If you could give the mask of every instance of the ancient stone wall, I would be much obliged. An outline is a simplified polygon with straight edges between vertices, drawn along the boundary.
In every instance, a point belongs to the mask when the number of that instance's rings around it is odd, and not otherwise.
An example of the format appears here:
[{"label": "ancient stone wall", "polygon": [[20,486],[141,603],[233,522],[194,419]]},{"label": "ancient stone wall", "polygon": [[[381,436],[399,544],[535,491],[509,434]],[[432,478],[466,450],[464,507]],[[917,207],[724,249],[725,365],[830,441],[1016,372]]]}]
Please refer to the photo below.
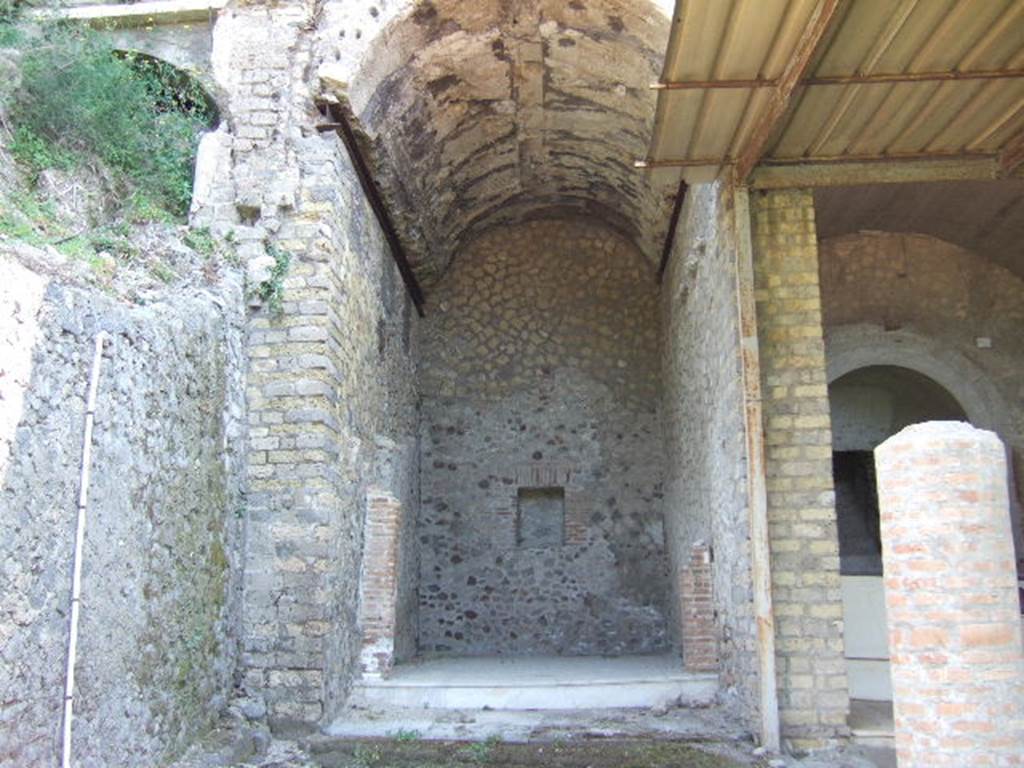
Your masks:
[{"label": "ancient stone wall", "polygon": [[[744,427],[739,342],[736,265],[736,228],[733,192],[726,185],[696,185],[688,191],[675,245],[662,284],[664,426],[666,446],[665,521],[672,580],[677,587],[674,603],[686,611],[687,597],[677,588],[687,579],[693,544],[703,541],[711,547],[716,638],[720,657],[720,679],[727,696],[737,698],[748,717],[756,711],[757,668],[752,607]],[[684,660],[688,653],[685,637],[681,638]]]},{"label": "ancient stone wall", "polygon": [[490,231],[461,253],[432,295],[424,332],[419,388],[423,396],[420,523],[420,649],[429,653],[519,653],[610,654],[664,650],[668,643],[664,614],[668,597],[661,513],[663,450],[660,429],[657,295],[653,271],[632,246],[607,228],[575,221],[543,221]]},{"label": "ancient stone wall", "polygon": [[94,291],[65,286],[30,271],[5,254],[0,257],[0,514],[5,526],[0,549],[0,746],[0,766],[55,765],[59,745],[84,411],[95,336],[102,329],[113,337],[105,352],[98,394],[87,532],[85,542],[74,727],[75,763],[86,765],[160,764],[212,723],[230,695],[237,654],[243,524],[241,486],[244,434],[242,298],[238,279],[226,282],[217,295],[195,292],[143,307],[126,306]]},{"label": "ancient stone wall", "polygon": [[755,193],[750,199],[758,333],[760,342],[772,587],[776,633],[780,718],[784,736],[798,745],[813,746],[843,733],[849,704],[841,632],[842,618],[836,514],[831,465],[831,435],[821,311],[813,199],[807,190]]},{"label": "ancient stone wall", "polygon": [[[220,86],[231,96],[225,133],[211,152],[213,161],[229,163],[231,183],[217,184],[207,198],[212,211],[196,210],[200,219],[211,215],[214,228],[237,239],[253,285],[269,277],[274,260],[286,253],[290,258],[280,314],[265,305],[250,318],[248,397],[251,429],[242,679],[245,693],[266,698],[273,727],[307,726],[336,713],[358,668],[363,635],[359,626],[359,583],[368,492],[385,474],[394,481],[386,490],[415,510],[415,466],[384,473],[381,466],[394,458],[388,444],[403,447],[416,440],[416,406],[414,374],[415,316],[379,226],[365,200],[339,137],[315,130],[326,119],[316,111],[310,80],[312,9],[301,3],[275,6],[237,6],[222,12],[214,31],[214,65]],[[401,449],[397,453],[414,462],[417,451]]]}]

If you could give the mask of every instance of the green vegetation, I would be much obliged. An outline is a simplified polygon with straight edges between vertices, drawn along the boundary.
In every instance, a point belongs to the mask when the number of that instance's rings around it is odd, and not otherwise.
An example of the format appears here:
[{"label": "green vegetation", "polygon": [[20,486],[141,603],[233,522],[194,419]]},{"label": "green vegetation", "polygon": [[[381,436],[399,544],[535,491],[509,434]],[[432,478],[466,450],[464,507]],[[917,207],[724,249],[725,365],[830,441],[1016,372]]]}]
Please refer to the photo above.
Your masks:
[{"label": "green vegetation", "polygon": [[497,735],[492,735],[483,741],[470,743],[465,748],[465,752],[471,760],[482,765],[490,761],[496,748],[501,745],[502,741],[501,737]]},{"label": "green vegetation", "polygon": [[[13,22],[23,4],[20,0],[0,0],[0,24],[9,24]],[[0,36],[0,45],[7,39]]]},{"label": "green vegetation", "polygon": [[[11,95],[7,118],[14,132],[9,149],[34,179],[45,168],[70,169],[99,161],[115,176],[121,199],[136,217],[184,216],[190,204],[194,160],[199,136],[216,119],[215,111],[196,81],[164,62],[137,54],[117,54],[103,35],[86,27],[55,24],[44,28],[38,36],[23,36],[16,45],[21,49],[21,86]],[[10,0],[0,0],[0,23],[4,22],[4,4],[11,5]]]},{"label": "green vegetation", "polygon": [[267,248],[268,253],[274,258],[275,262],[269,277],[257,286],[256,293],[274,315],[280,315],[283,310],[284,287],[283,283],[290,265],[290,254],[271,243]]},{"label": "green vegetation", "polygon": [[[201,133],[217,120],[216,108],[194,78],[170,65],[146,56],[115,51],[104,33],[85,26],[55,23],[39,27],[17,21],[19,10],[32,4],[16,0],[0,0],[0,45],[15,52],[2,58],[0,97],[0,144],[6,147],[24,173],[0,187],[0,234],[39,247],[52,247],[69,258],[86,263],[101,284],[107,284],[122,264],[148,271],[154,279],[169,283],[179,279],[175,269],[150,253],[142,253],[132,241],[139,229],[133,225],[151,222],[178,224],[190,206],[195,154]],[[205,258],[202,275],[215,280],[221,261],[238,266],[233,247],[220,247],[207,228],[195,228],[183,235],[186,244]],[[87,194],[86,205],[69,214],[39,191],[40,174],[48,169],[68,173],[67,183]],[[281,288],[273,285],[266,289],[275,306],[280,304]],[[108,218],[103,224],[90,219],[97,213]],[[56,177],[55,189],[65,184],[64,177]],[[18,76],[8,80],[9,70]]]},{"label": "green vegetation", "polygon": [[214,255],[216,251],[216,243],[208,227],[201,227],[191,229],[184,235],[184,243],[198,253],[208,258]]}]

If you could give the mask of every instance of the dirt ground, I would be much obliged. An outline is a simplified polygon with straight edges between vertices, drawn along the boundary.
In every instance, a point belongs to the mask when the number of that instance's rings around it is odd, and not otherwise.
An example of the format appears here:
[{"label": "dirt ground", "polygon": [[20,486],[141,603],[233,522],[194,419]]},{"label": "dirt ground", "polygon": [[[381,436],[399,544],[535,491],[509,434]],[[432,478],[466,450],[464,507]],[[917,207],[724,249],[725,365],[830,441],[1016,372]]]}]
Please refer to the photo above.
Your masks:
[{"label": "dirt ground", "polygon": [[494,740],[479,742],[454,742],[418,741],[411,739],[334,741],[324,745],[324,752],[315,744],[308,745],[310,756],[323,768],[537,768],[543,766],[557,766],[565,768],[739,768],[744,765],[727,757],[702,750],[693,744],[679,741],[629,740],[603,740],[578,743],[557,742],[541,743],[505,743]]}]

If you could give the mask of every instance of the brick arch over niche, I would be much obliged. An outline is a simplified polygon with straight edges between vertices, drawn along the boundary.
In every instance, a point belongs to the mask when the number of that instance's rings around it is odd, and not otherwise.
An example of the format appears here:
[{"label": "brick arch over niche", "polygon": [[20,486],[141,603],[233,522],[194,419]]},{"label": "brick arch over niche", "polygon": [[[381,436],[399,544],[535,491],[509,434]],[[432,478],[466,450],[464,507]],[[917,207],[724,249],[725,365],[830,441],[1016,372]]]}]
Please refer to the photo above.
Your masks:
[{"label": "brick arch over niche", "polygon": [[888,364],[907,367],[931,378],[946,389],[962,404],[973,426],[995,431],[1012,451],[1017,499],[1024,496],[1024,403],[1020,396],[1020,372],[1024,367],[1024,280],[987,257],[935,237],[914,233],[863,231],[822,239],[819,245],[820,285],[828,370],[830,381],[857,367]]},{"label": "brick arch over niche", "polygon": [[998,391],[988,380],[984,371],[963,355],[929,338],[911,331],[886,331],[883,327],[867,324],[859,324],[826,329],[826,360],[828,381],[830,385],[850,373],[873,366],[890,366],[907,369],[926,377],[948,392],[963,407],[969,421],[977,427],[999,432],[1007,412],[1006,404]]},{"label": "brick arch over niche", "polygon": [[1007,457],[1009,494],[1012,529],[1018,560],[1024,559],[1024,527],[1022,523],[1022,483],[1021,466],[1023,457],[1019,444],[1013,445],[1014,431],[1013,410],[982,368],[961,353],[937,340],[909,331],[887,331],[881,326],[860,324],[826,329],[826,360],[828,380],[831,385],[851,373],[873,366],[891,366],[906,369],[928,378],[951,395],[963,409],[970,424],[976,428],[990,430],[1001,436],[1010,450]]}]

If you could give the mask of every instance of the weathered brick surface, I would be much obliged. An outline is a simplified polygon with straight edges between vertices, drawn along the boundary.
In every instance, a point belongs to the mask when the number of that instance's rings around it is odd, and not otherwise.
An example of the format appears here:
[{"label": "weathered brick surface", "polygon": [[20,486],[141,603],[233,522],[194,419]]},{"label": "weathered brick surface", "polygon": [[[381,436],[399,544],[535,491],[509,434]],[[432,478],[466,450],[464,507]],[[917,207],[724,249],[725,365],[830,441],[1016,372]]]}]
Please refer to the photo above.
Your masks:
[{"label": "weathered brick surface", "polygon": [[837,533],[831,470],[831,436],[823,340],[813,199],[809,191],[756,193],[751,199],[756,300],[764,398],[764,425],[772,583],[776,631],[780,716],[784,736],[797,744],[811,746],[844,733],[848,699],[841,630],[842,620]]},{"label": "weathered brick surface", "polygon": [[691,671],[715,671],[718,666],[718,659],[715,626],[715,614],[712,585],[711,551],[707,544],[700,542],[693,544],[689,564],[681,573],[678,591],[682,621],[682,646],[685,667]]},{"label": "weathered brick surface", "polygon": [[995,435],[958,422],[932,422],[906,428],[876,449],[876,458],[894,702],[896,744],[900,768],[951,768],[969,765],[1024,766],[1024,660],[1009,517],[1004,448]]},{"label": "weathered brick surface", "polygon": [[378,677],[386,675],[395,663],[394,651],[397,622],[399,560],[402,512],[401,503],[386,491],[372,487],[368,493],[364,537],[364,548],[360,581],[359,624],[362,634],[360,657],[361,669],[364,677]]}]

